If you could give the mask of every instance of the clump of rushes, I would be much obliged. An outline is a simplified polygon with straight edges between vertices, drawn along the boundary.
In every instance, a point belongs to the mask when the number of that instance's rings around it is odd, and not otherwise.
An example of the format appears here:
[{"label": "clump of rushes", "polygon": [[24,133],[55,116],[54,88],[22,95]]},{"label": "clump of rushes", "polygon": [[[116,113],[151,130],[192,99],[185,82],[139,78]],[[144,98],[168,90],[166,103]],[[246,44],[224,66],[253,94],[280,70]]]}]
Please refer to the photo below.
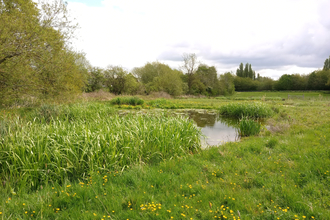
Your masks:
[{"label": "clump of rushes", "polygon": [[120,169],[135,164],[154,164],[164,160],[182,156],[199,151],[201,131],[195,126],[193,122],[185,118],[172,116],[164,114],[154,115],[128,115],[124,116],[112,115],[108,117],[100,117],[95,113],[94,117],[88,120],[83,117],[77,117],[73,120],[52,119],[50,123],[41,123],[36,120],[25,123],[18,118],[13,123],[17,125],[16,132],[7,134],[0,143],[0,163],[1,167],[0,174],[4,177],[11,177],[11,181],[19,181],[30,183],[32,188],[38,186],[44,181],[53,180],[63,182],[65,178],[77,179],[94,170],[103,170]]},{"label": "clump of rushes", "polygon": [[144,104],[144,100],[140,98],[136,97],[118,97],[113,99],[109,102],[112,104],[117,105],[131,105],[135,106],[138,105],[142,105]]},{"label": "clump of rushes", "polygon": [[233,117],[239,118],[244,116],[256,118],[263,118],[272,116],[274,112],[273,111],[269,106],[263,103],[259,102],[255,102],[251,103],[231,103],[220,107],[220,114],[228,116]]},{"label": "clump of rushes", "polygon": [[260,129],[261,127],[260,123],[259,123],[253,119],[248,117],[243,117],[240,119],[239,126],[239,132],[240,136],[244,137],[247,136],[251,136],[256,135],[260,133]]}]

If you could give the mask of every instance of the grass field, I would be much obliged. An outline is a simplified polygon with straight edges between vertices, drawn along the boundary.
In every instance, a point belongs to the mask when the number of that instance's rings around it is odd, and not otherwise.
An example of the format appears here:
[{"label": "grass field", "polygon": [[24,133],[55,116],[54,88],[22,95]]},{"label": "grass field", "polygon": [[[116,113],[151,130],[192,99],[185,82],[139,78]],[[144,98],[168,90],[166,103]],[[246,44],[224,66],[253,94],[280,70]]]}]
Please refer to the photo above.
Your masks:
[{"label": "grass field", "polygon": [[[0,219],[254,219],[330,219],[330,99],[325,95],[315,92],[308,95],[311,99],[262,100],[262,96],[271,97],[273,92],[254,93],[261,100],[202,99],[178,99],[145,101],[140,110],[131,109],[135,113],[118,117],[118,106],[105,102],[93,102],[25,109],[4,109],[0,111],[0,196]],[[199,132],[189,120],[164,113],[150,114],[148,108],[202,108],[219,109],[229,105],[253,105],[259,103],[274,111],[267,116],[266,126],[262,127],[259,135],[241,138],[240,142],[228,143],[204,150],[199,149]],[[252,93],[235,93],[236,98],[252,97]],[[285,97],[286,92],[272,97]]]}]

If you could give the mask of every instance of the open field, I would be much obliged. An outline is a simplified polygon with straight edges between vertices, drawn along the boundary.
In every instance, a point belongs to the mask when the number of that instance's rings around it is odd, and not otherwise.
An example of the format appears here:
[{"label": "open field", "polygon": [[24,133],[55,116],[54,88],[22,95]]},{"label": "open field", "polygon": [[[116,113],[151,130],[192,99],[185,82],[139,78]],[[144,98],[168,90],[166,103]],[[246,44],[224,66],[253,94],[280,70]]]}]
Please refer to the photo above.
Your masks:
[{"label": "open field", "polygon": [[[0,111],[0,176],[1,182],[0,219],[7,219],[259,219],[330,219],[330,99],[318,93],[310,93],[313,99],[267,100],[193,99],[146,100],[144,104],[136,109],[129,105],[122,106],[112,105],[108,102],[94,102],[57,106],[46,105],[40,108],[18,109],[4,109]],[[273,111],[267,118],[266,126],[262,127],[259,135],[242,138],[240,142],[232,142],[205,150],[198,149],[200,134],[191,121],[164,113],[150,115],[148,108],[201,108],[218,109],[231,103],[245,105],[260,103]],[[118,116],[118,109],[131,108],[134,114]],[[251,93],[236,93],[236,97],[250,97]],[[264,92],[262,96],[271,96],[271,92]],[[278,93],[275,97],[281,97]]]}]

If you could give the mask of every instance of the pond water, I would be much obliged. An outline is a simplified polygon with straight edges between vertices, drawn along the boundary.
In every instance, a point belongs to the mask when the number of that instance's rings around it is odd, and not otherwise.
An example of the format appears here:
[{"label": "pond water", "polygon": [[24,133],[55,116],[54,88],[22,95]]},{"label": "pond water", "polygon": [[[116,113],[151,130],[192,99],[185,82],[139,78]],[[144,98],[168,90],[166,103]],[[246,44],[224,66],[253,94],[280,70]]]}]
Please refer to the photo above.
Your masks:
[{"label": "pond water", "polygon": [[203,144],[203,148],[214,145],[219,145],[228,142],[238,141],[239,137],[237,128],[238,120],[233,118],[229,118],[221,117],[217,112],[204,110],[190,110],[185,112],[185,114],[188,114],[189,118],[193,119],[198,127],[200,127],[202,132],[205,137],[203,141],[202,139]]}]

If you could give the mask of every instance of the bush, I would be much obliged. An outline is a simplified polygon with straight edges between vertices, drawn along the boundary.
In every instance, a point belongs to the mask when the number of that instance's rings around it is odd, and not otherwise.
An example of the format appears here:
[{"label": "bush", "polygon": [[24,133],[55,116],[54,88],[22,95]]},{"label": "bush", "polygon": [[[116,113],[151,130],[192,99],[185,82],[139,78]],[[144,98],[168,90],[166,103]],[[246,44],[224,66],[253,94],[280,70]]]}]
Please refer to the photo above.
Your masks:
[{"label": "bush", "polygon": [[251,136],[256,135],[260,133],[260,129],[261,127],[260,123],[259,123],[252,119],[247,117],[243,117],[240,119],[239,128],[239,132],[240,136],[244,137],[245,136]]},{"label": "bush", "polygon": [[123,105],[123,104],[127,105],[131,105],[135,106],[138,105],[142,105],[144,104],[144,100],[140,98],[136,97],[118,97],[113,99],[109,102],[112,104],[117,105]]}]

